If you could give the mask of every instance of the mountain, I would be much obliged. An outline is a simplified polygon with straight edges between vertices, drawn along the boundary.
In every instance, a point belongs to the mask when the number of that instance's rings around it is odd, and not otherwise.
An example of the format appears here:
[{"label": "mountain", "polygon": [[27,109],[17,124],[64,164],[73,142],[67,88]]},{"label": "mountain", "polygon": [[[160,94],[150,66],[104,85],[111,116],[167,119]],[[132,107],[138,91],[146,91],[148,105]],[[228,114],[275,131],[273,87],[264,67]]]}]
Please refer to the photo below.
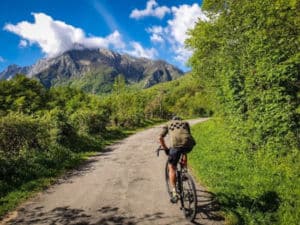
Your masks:
[{"label": "mountain", "polygon": [[29,67],[19,67],[15,65],[11,65],[7,69],[0,73],[0,79],[7,79],[13,76],[17,73],[21,73],[33,78],[40,80],[43,85],[48,88],[54,86],[59,86],[63,85],[80,88],[86,91],[96,93],[110,91],[115,78],[119,75],[123,75],[125,79],[126,83],[143,88],[147,88],[159,83],[176,79],[184,74],[181,70],[166,62],[161,60],[152,60],[144,58],[139,58],[131,56],[127,54],[121,54],[105,49],[83,49],[79,50],[71,50],[64,53],[57,57],[39,60],[37,63]]},{"label": "mountain", "polygon": [[21,67],[17,65],[13,64],[13,65],[8,66],[5,70],[0,73],[0,80],[3,79],[11,79],[14,75],[19,73],[22,74],[28,74],[28,71],[29,73],[31,67],[30,66],[26,67]]}]

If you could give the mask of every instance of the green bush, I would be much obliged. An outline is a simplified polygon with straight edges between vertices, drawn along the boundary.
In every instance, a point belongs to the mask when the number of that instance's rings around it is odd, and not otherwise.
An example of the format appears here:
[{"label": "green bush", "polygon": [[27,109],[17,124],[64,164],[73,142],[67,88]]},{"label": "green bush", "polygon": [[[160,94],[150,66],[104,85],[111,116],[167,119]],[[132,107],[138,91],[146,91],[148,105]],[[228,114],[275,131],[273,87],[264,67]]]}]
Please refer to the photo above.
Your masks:
[{"label": "green bush", "polygon": [[292,149],[300,146],[299,130],[300,124],[300,115],[297,110],[299,103],[299,80],[300,56],[299,52],[300,2],[296,1],[267,0],[263,1],[257,0],[250,1],[244,0],[238,1],[228,0],[225,5],[223,0],[205,0],[203,4],[204,9],[208,11],[211,20],[198,22],[194,29],[190,31],[190,37],[187,44],[194,49],[194,53],[190,60],[194,73],[202,84],[204,92],[210,100],[211,106],[218,115],[222,115],[231,125],[231,132],[236,134],[241,142],[245,142],[248,150],[268,149],[283,154]]},{"label": "green bush", "polygon": [[0,155],[0,198],[4,196],[8,193],[29,182],[37,179],[51,177],[57,175],[62,169],[69,168],[75,164],[80,159],[80,155],[76,154],[69,149],[64,147],[60,145],[53,145],[49,146],[47,151],[39,152],[34,152],[34,151],[25,149],[22,153],[9,158],[3,155]]},{"label": "green bush", "polygon": [[65,112],[59,109],[55,108],[55,109],[48,111],[46,111],[42,119],[46,124],[47,124],[50,135],[52,145],[53,144],[59,144],[66,147],[70,147],[73,146],[78,137],[77,132],[73,126],[71,125]]},{"label": "green bush", "polygon": [[38,120],[30,116],[26,116],[22,114],[10,114],[0,119],[0,152],[7,156],[11,156],[18,155],[24,149],[30,149],[38,151],[42,151],[46,149],[50,141],[49,136],[46,125]]},{"label": "green bush", "polygon": [[5,115],[10,112],[16,112],[30,114],[35,112],[39,110],[44,107],[47,100],[47,96],[46,89],[36,80],[27,78],[23,75],[17,75],[11,80],[0,80],[0,109]]},{"label": "green bush", "polygon": [[106,131],[106,127],[109,121],[109,116],[103,111],[97,110],[99,111],[95,111],[84,109],[86,110],[78,110],[70,116],[70,120],[73,125],[77,131],[78,130],[80,133],[95,134],[101,134],[105,132]]}]

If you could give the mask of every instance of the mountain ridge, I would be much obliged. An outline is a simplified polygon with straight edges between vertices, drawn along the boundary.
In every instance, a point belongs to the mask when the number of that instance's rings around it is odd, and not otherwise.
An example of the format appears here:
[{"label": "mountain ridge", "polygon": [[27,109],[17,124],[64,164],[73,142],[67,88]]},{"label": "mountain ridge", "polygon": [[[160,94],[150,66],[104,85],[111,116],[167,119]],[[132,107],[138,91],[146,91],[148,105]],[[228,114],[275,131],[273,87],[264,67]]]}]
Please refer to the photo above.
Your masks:
[{"label": "mountain ridge", "polygon": [[31,66],[23,67],[15,65],[10,65],[5,70],[0,73],[0,79],[9,79],[19,73],[24,74],[28,77],[40,80],[43,85],[48,88],[55,86],[67,85],[68,86],[75,86],[90,92],[107,92],[111,90],[114,79],[119,75],[123,75],[127,84],[136,84],[143,88],[147,88],[159,83],[176,79],[184,74],[184,72],[163,60],[152,60],[145,58],[140,58],[125,54],[118,53],[107,49],[100,48],[98,49],[77,49],[67,51],[56,57],[51,58],[41,59]]}]

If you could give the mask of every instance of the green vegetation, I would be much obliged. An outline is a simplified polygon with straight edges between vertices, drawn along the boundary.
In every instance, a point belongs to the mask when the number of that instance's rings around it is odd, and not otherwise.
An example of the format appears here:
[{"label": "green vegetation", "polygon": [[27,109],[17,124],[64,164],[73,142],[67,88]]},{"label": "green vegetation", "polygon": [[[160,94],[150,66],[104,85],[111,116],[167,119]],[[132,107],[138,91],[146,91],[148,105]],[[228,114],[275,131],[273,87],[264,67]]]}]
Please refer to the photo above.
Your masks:
[{"label": "green vegetation", "polygon": [[[143,91],[127,87],[123,76],[117,76],[113,85],[113,91],[110,95],[100,96],[88,94],[82,91],[66,87],[47,89],[37,81],[18,74],[11,81],[0,81],[0,208],[0,216],[16,206],[19,202],[31,195],[33,191],[41,190],[55,180],[54,178],[66,170],[76,166],[89,155],[94,152],[101,151],[105,145],[113,141],[126,136],[130,130],[151,125],[156,122],[161,121],[174,112],[175,108],[170,107],[171,103],[181,98],[186,98],[189,94],[191,98],[201,90],[195,84],[191,92],[181,91],[181,94],[173,94],[172,89],[178,92],[191,82],[188,77],[180,82],[159,86],[159,90],[163,90],[163,97],[155,88]],[[153,106],[153,102],[158,103],[149,114],[149,110]],[[196,115],[196,111],[192,111],[189,115]]]},{"label": "green vegetation", "polygon": [[[199,144],[191,154],[191,163],[196,173],[209,189],[214,192],[226,215],[228,224],[295,225],[299,223],[300,217],[300,157],[299,153],[300,141],[300,92],[299,88],[300,54],[300,2],[295,0],[236,1],[232,0],[204,0],[203,6],[211,20],[207,21],[199,21],[190,34],[187,45],[195,51],[189,62],[193,72],[173,81],[160,84],[144,90],[139,89],[139,84],[128,87],[122,74],[114,74],[113,79],[104,76],[108,71],[104,68],[89,74],[78,80],[61,80],[67,87],[46,89],[38,82],[20,75],[9,81],[0,81],[0,216],[17,204],[16,198],[23,199],[31,192],[48,184],[61,172],[78,164],[89,152],[101,150],[106,143],[125,135],[124,130],[146,126],[154,120],[168,119],[173,114],[188,117],[217,115],[214,119],[194,127],[193,131]],[[46,86],[50,86],[51,78],[46,74],[42,74]],[[108,92],[102,95],[92,95],[85,92],[100,92]],[[84,92],[72,88],[83,88]]]},{"label": "green vegetation", "polygon": [[191,34],[188,44],[194,48],[195,52],[190,62],[202,83],[204,88],[209,95],[215,112],[225,117],[230,123],[232,129],[243,138],[252,151],[267,148],[280,154],[284,154],[288,151],[299,146],[299,93],[299,79],[300,57],[299,49],[300,15],[300,3],[296,1],[273,1],[269,0],[262,2],[258,0],[254,1],[225,1],[214,1],[206,0],[203,7],[211,13],[219,12],[219,16],[210,22],[199,22]]},{"label": "green vegetation", "polygon": [[206,185],[216,192],[217,198],[226,212],[229,224],[283,224],[295,225],[299,223],[300,215],[299,147],[300,143],[299,83],[300,57],[299,51],[300,43],[300,1],[265,0],[242,1],[204,0],[203,9],[207,10],[210,20],[205,22],[199,21],[194,29],[190,31],[191,38],[186,43],[195,51],[189,62],[193,68],[193,73],[201,82],[203,92],[215,114],[220,118],[195,127],[195,131],[198,141],[198,150],[192,154],[192,163],[196,171]]},{"label": "green vegetation", "polygon": [[145,113],[149,116],[153,115],[162,117],[169,118],[171,114],[176,114],[185,118],[188,117],[207,116],[211,116],[213,113],[207,99],[200,81],[190,73],[185,76],[170,82],[158,84],[151,88],[147,89],[142,92],[146,94],[149,103],[145,107]]},{"label": "green vegetation", "polygon": [[300,155],[298,150],[291,150],[289,154],[279,157],[271,152],[267,149],[261,149],[257,152],[250,152],[244,151],[243,147],[228,131],[228,126],[220,119],[212,119],[208,121],[193,127],[192,131],[198,143],[195,148],[190,154],[189,161],[195,173],[204,185],[208,187],[215,194],[216,200],[220,203],[222,210],[226,213],[227,224],[265,225],[286,224],[297,225],[300,219],[300,201],[299,197],[300,193],[300,180],[299,176],[300,166]]},{"label": "green vegetation", "polygon": [[112,68],[106,67],[101,68],[101,67],[91,72],[88,72],[83,76],[79,78],[75,78],[67,81],[66,83],[56,84],[57,86],[62,85],[69,85],[70,87],[80,89],[86,92],[97,94],[95,93],[107,93],[111,92],[112,88],[112,85],[117,74],[117,72],[112,70]]},{"label": "green vegetation", "polygon": [[107,139],[111,140],[118,137],[123,133],[119,131],[117,136],[111,137],[109,132],[106,128],[108,121],[105,110],[95,110],[99,107],[100,101],[79,91],[68,89],[57,89],[47,90],[38,82],[19,75],[10,81],[0,81],[0,112],[1,116],[0,121],[0,215],[2,215],[21,201],[29,196],[32,191],[38,190],[44,187],[53,181],[53,177],[57,176],[63,171],[75,166],[84,159],[88,152],[101,150]]}]

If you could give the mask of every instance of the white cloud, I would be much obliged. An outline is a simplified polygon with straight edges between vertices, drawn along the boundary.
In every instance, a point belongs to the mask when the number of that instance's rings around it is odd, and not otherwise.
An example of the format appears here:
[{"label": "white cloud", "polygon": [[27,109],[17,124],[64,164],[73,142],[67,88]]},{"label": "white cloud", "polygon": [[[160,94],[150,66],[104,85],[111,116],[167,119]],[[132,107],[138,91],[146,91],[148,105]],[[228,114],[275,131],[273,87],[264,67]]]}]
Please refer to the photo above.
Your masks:
[{"label": "white cloud", "polygon": [[161,43],[165,41],[164,40],[160,35],[154,33],[154,34],[151,35],[150,40],[153,42]]},{"label": "white cloud", "polygon": [[22,39],[19,44],[20,49],[21,48],[24,48],[28,46],[28,42],[27,41]]},{"label": "white cloud", "polygon": [[190,5],[185,4],[178,7],[172,7],[171,9],[173,18],[167,21],[167,27],[154,26],[146,30],[151,34],[150,39],[154,42],[160,41],[160,42],[164,41],[168,42],[171,46],[171,51],[175,54],[174,59],[184,65],[192,53],[191,50],[185,48],[184,43],[188,36],[187,33],[188,30],[193,28],[198,20],[208,21],[208,17],[204,13],[198,4],[194,3],[196,4]]},{"label": "white cloud", "polygon": [[149,32],[160,34],[162,34],[163,30],[163,27],[161,26],[155,26],[145,29]]},{"label": "white cloud", "polygon": [[143,48],[140,43],[133,41],[134,42],[130,42],[130,43],[132,50],[130,50],[124,51],[129,54],[137,57],[141,57],[153,59],[157,55],[157,51],[153,48],[147,49],[148,48]]},{"label": "white cloud", "polygon": [[[4,27],[5,30],[12,32],[18,35],[28,42],[25,44],[35,44],[39,45],[42,50],[46,55],[50,57],[55,56],[66,51],[74,48],[78,48],[78,46],[89,48],[97,48],[102,47],[107,48],[111,46],[115,47],[117,49],[121,49],[125,47],[125,45],[120,34],[117,30],[111,34],[106,37],[87,37],[85,33],[82,29],[69,25],[62,21],[54,20],[49,16],[43,13],[32,13],[35,19],[34,23],[30,23],[26,21],[22,21],[15,25],[11,24],[6,24]],[[20,46],[24,46],[25,42],[20,41]]]},{"label": "white cloud", "polygon": [[153,43],[162,43],[164,42],[163,33],[163,27],[159,26],[154,26],[149,28],[148,28],[145,30],[149,33],[151,33],[151,37],[150,38]]},{"label": "white cloud", "polygon": [[194,3],[196,4],[190,5],[182,5],[178,7],[172,7],[172,12],[174,16],[174,18],[173,19],[168,21],[168,29],[171,33],[171,35],[178,43],[183,44],[187,37],[187,31],[195,26],[195,25],[198,20],[199,19],[204,20],[208,20],[208,19],[203,12],[198,4]]},{"label": "white cloud", "polygon": [[4,62],[6,60],[4,58],[0,56],[0,63]]},{"label": "white cloud", "polygon": [[165,15],[166,14],[171,12],[171,11],[168,7],[164,6],[158,6],[158,3],[155,1],[157,0],[149,0],[146,5],[146,9],[141,10],[135,9],[131,12],[130,17],[130,18],[139,19],[144,17],[151,16],[156,17],[162,19]]}]

